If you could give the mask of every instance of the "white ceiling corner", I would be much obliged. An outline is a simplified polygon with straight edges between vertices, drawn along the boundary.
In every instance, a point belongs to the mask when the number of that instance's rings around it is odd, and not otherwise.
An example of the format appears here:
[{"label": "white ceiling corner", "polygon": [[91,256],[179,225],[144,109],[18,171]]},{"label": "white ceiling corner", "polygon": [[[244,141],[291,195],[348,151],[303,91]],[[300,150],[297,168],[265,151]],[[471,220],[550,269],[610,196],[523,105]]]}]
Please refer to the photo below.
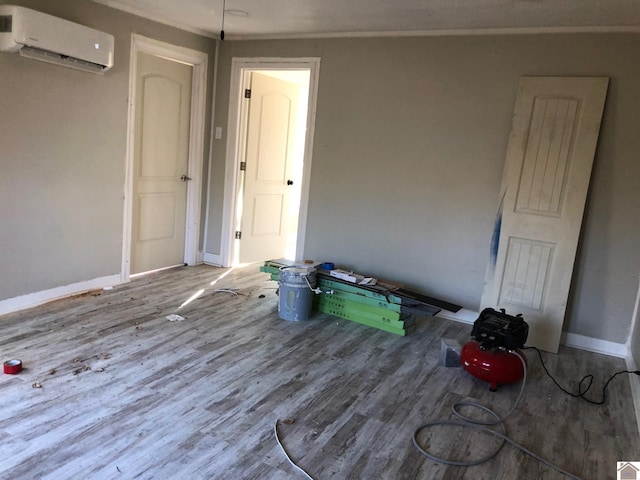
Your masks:
[{"label": "white ceiling corner", "polygon": [[[339,36],[404,35],[414,34],[489,33],[605,31],[619,31],[640,32],[640,0],[321,0],[226,0],[224,27],[226,39],[257,38],[277,38]],[[91,0],[99,3],[189,31],[216,38],[221,30],[223,0]],[[232,10],[247,12],[247,16],[234,15]]]}]

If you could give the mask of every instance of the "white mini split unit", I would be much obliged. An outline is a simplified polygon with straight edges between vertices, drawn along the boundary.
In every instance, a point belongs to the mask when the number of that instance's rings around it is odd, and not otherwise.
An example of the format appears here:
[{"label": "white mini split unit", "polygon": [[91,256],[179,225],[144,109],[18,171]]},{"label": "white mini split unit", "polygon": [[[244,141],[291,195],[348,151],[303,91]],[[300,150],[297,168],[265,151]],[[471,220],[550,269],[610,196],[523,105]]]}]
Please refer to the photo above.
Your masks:
[{"label": "white mini split unit", "polygon": [[0,52],[18,52],[22,56],[94,73],[102,73],[113,67],[114,47],[114,37],[109,34],[69,21],[23,7],[7,5],[0,5]]}]

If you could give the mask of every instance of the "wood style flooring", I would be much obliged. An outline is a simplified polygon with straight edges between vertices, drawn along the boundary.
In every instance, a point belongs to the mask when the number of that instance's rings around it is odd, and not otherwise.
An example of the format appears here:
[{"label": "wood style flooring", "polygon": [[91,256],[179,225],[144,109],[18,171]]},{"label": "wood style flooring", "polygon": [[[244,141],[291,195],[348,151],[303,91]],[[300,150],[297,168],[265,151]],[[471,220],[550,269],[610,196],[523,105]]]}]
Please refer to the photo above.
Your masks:
[{"label": "wood style flooring", "polygon": [[[476,467],[448,467],[421,456],[411,443],[414,430],[426,421],[451,417],[450,406],[461,398],[478,401],[504,415],[518,396],[519,385],[503,386],[496,393],[461,369],[439,366],[441,337],[469,340],[470,326],[438,318],[419,318],[417,331],[405,338],[319,313],[307,322],[288,322],[277,318],[276,284],[254,266],[231,270],[204,266],[183,267],[146,276],[109,291],[99,291],[0,317],[0,358],[21,358],[26,368],[20,375],[0,375],[0,479],[303,479],[288,462],[277,445],[273,430],[276,419],[292,420],[277,427],[282,442],[295,461],[316,479],[566,479],[508,444],[492,461]],[[509,436],[552,462],[585,479],[616,479],[616,461],[640,461],[640,445],[628,377],[621,374],[611,384],[605,406],[594,406],[561,393],[545,375],[534,352],[528,351],[529,379],[522,402],[506,423]],[[545,354],[549,370],[571,389],[586,372],[595,374],[594,396],[598,396],[605,379],[625,366],[623,360],[562,347],[558,355]],[[473,432],[437,427],[423,435],[421,441],[435,453],[459,458],[482,456],[496,441]],[[202,294],[186,306],[178,307],[202,288]],[[181,314],[186,320],[169,322],[166,315]],[[238,296],[216,289],[237,289]]]}]

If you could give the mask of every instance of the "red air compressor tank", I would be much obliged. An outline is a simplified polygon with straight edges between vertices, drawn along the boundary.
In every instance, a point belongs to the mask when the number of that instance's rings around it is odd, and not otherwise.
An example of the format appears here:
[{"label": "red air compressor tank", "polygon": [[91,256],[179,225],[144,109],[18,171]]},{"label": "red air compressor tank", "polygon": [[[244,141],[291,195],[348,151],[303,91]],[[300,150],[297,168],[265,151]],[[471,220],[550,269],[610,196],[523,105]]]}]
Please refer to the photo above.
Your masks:
[{"label": "red air compressor tank", "polygon": [[[494,348],[483,350],[480,343],[472,339],[464,345],[461,352],[461,362],[464,369],[473,376],[485,381],[490,382],[490,390],[496,392],[498,385],[510,384],[518,381],[524,377],[524,369],[522,363],[516,354],[501,348]],[[523,359],[526,365],[526,356],[518,349],[514,349]]]}]

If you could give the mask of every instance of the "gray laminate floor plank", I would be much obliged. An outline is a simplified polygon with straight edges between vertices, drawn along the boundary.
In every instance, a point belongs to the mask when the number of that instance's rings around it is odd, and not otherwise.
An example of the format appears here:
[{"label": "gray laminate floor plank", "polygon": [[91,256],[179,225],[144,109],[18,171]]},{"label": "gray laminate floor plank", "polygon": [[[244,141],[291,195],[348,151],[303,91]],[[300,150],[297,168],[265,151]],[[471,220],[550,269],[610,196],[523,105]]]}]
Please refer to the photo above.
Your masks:
[{"label": "gray laminate floor plank", "polygon": [[[436,318],[419,318],[416,332],[404,338],[320,313],[305,322],[289,322],[278,319],[276,285],[254,265],[245,268],[183,267],[141,277],[112,290],[91,292],[0,317],[0,352],[2,358],[21,357],[26,367],[20,375],[0,377],[0,479],[301,479],[276,445],[273,430],[276,419],[292,421],[278,424],[280,438],[293,458],[317,479],[555,479],[566,478],[508,445],[491,461],[476,467],[451,467],[423,457],[412,445],[413,430],[429,420],[453,418],[449,407],[458,400],[474,400],[506,414],[519,394],[519,385],[502,386],[496,393],[462,370],[439,366],[441,337],[468,340],[471,326]],[[610,385],[606,405],[594,406],[561,393],[546,377],[534,352],[528,350],[529,376],[523,400],[506,423],[510,437],[585,479],[615,478],[616,460],[640,460],[640,446],[628,378],[620,376]],[[543,354],[549,370],[571,390],[586,373],[594,373],[593,397],[611,373],[625,368],[623,360],[562,347],[558,355]],[[420,437],[436,452],[464,459],[488,453],[495,441],[469,431],[436,427]],[[165,316],[176,312],[185,320],[171,323]]]}]

